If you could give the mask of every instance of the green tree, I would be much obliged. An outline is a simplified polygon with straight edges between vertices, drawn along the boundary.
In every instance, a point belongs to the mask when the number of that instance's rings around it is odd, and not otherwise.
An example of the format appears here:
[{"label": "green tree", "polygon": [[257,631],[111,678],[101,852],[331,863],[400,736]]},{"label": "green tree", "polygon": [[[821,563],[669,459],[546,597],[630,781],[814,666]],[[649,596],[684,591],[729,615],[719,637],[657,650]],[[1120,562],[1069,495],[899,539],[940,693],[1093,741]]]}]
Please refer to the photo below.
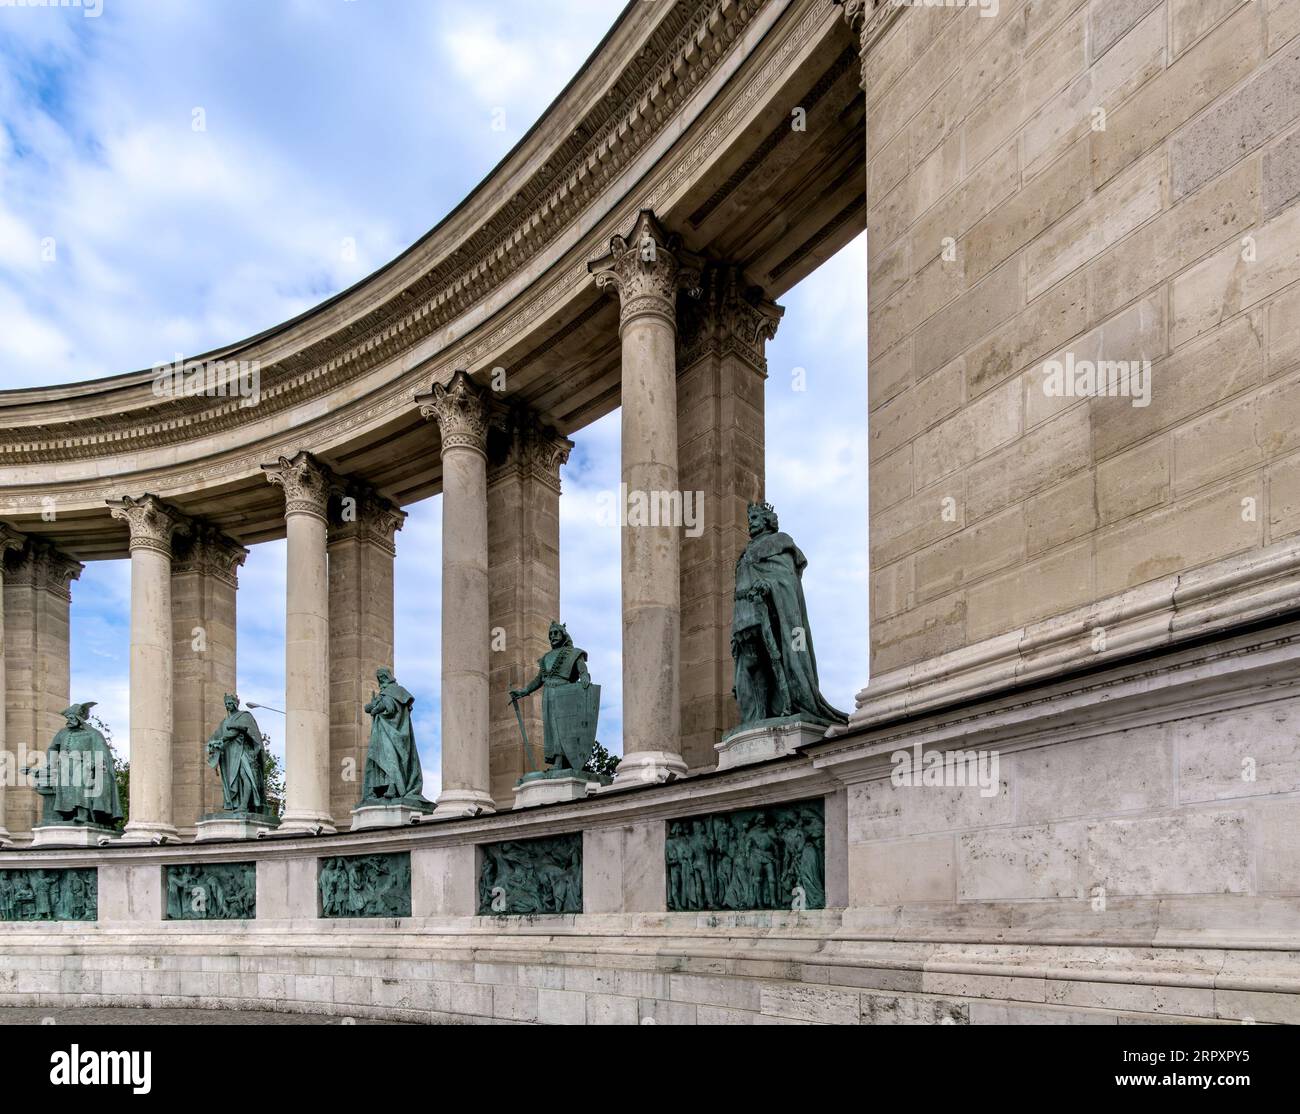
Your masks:
[{"label": "green tree", "polygon": [[265,767],[266,804],[269,812],[278,819],[283,815],[286,791],[284,766],[280,758],[270,751],[270,736],[264,733],[262,737],[265,746]]},{"label": "green tree", "polygon": [[116,825],[116,830],[122,831],[129,819],[130,797],[129,787],[130,777],[130,762],[122,758],[113,745],[112,730],[99,715],[90,715],[89,722],[104,736],[113,757],[114,774],[123,815]]},{"label": "green tree", "polygon": [[602,778],[607,783],[612,778],[621,760],[619,756],[613,755],[597,740],[594,744],[592,753],[583,768],[584,772],[595,774]]}]

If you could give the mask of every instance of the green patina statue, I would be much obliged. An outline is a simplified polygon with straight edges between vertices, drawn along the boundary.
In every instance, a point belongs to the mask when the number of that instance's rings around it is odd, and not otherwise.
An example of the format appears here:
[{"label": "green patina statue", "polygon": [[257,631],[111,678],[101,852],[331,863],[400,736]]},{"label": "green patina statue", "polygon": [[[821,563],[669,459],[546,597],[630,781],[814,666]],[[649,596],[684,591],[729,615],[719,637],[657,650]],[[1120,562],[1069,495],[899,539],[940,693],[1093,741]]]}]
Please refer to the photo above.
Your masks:
[{"label": "green patina statue", "polygon": [[731,645],[735,668],[734,694],[740,707],[741,729],[772,721],[800,721],[821,725],[847,722],[847,716],[830,705],[821,694],[802,581],[807,560],[789,535],[779,530],[776,512],[768,503],[748,505],[749,543],[737,562]]},{"label": "green patina statue", "polygon": [[0,921],[93,921],[97,919],[97,871],[93,868],[0,870]]},{"label": "green patina statue", "polygon": [[[565,626],[557,621],[551,624],[547,635],[552,648],[539,661],[539,672],[525,688],[511,691],[509,695],[518,715],[518,701],[541,688],[543,692],[544,759],[548,769],[526,773],[525,778],[555,776],[589,777],[583,771],[595,747],[600,701],[600,686],[592,683],[588,672],[586,652],[574,646]],[[530,768],[533,764],[531,748],[520,715],[519,723]]]},{"label": "green patina statue", "polygon": [[672,911],[820,909],[825,907],[824,807],[820,800],[669,821],[665,848],[668,910]]},{"label": "green patina statue", "polygon": [[229,920],[252,919],[256,916],[256,866],[252,863],[213,863],[204,865],[167,865],[165,873],[166,905],[166,920]]},{"label": "green patina statue", "polygon": [[409,851],[389,854],[323,858],[319,864],[319,891],[322,917],[329,918],[378,917],[386,918],[411,916],[411,863]]},{"label": "green patina statue", "polygon": [[270,813],[266,798],[265,747],[263,736],[251,712],[239,708],[239,696],[228,693],[223,696],[227,715],[207,742],[207,760],[209,765],[217,770],[221,780],[223,793],[223,809],[228,813],[262,816]]},{"label": "green patina statue", "polygon": [[582,833],[567,833],[562,835],[519,841],[507,841],[483,846],[479,888],[479,915],[527,915],[582,912]]},{"label": "green patina statue", "polygon": [[113,755],[103,735],[87,722],[88,710],[96,705],[94,701],[69,706],[63,712],[67,725],[58,731],[47,750],[45,765],[35,771],[35,790],[43,799],[42,824],[113,827],[123,816],[114,769]]},{"label": "green patina statue", "polygon": [[391,669],[383,667],[375,672],[380,689],[363,708],[373,719],[364,772],[362,803],[404,803],[426,811],[434,807],[422,794],[423,785],[422,770],[413,730],[412,713],[414,697],[395,680]]}]

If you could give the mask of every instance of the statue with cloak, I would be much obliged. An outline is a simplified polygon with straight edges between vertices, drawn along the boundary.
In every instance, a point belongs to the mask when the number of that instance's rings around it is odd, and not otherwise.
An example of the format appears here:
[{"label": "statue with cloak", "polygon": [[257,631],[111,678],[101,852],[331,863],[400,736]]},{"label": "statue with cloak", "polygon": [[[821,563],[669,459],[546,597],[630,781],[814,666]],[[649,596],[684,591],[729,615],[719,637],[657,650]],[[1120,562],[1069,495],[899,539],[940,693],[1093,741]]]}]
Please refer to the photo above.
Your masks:
[{"label": "statue with cloak", "polygon": [[224,697],[226,716],[207,742],[207,762],[219,772],[223,794],[223,808],[226,812],[263,815],[268,813],[265,774],[265,746],[263,736],[251,712],[239,708],[239,696],[228,692]]},{"label": "statue with cloak", "polygon": [[111,829],[123,818],[111,750],[103,735],[88,722],[89,709],[95,706],[95,701],[68,706],[62,713],[67,725],[59,730],[48,748],[46,765],[37,774],[36,791],[43,799],[42,824],[93,825]]},{"label": "statue with cloak", "polygon": [[397,804],[403,802],[427,812],[434,806],[423,797],[422,770],[413,730],[412,713],[414,697],[396,681],[391,669],[382,666],[376,673],[379,689],[363,709],[373,718],[364,772],[362,804],[379,803]]},{"label": "statue with cloak", "polygon": [[789,535],[780,531],[775,510],[767,503],[748,506],[749,543],[737,561],[731,645],[735,669],[734,694],[739,705],[742,729],[773,720],[798,721],[819,725],[847,722],[847,716],[829,704],[821,693],[802,580],[807,560]]},{"label": "statue with cloak", "polygon": [[[551,624],[548,634],[551,649],[540,659],[538,672],[525,688],[511,691],[510,696],[518,714],[518,701],[539,689],[543,690],[542,706],[544,759],[548,767],[538,775],[585,777],[584,769],[594,750],[600,702],[600,686],[592,683],[587,666],[587,652],[576,647],[565,626],[557,621]],[[529,751],[531,766],[531,750],[525,733],[524,742]]]}]

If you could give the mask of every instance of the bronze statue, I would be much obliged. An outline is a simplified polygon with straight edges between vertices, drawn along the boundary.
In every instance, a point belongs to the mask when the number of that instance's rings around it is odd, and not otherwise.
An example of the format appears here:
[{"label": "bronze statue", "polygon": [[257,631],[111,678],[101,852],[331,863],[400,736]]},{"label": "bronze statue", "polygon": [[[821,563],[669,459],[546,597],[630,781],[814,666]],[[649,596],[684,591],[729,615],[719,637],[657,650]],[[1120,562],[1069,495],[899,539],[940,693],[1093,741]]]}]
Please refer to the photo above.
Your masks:
[{"label": "bronze statue", "polygon": [[749,504],[748,515],[750,542],[737,562],[731,646],[735,667],[734,695],[739,703],[742,728],[773,720],[796,720],[821,725],[847,722],[847,716],[830,705],[821,694],[802,581],[806,558],[788,534],[779,531],[776,511],[768,504]]},{"label": "bronze statue", "polygon": [[[595,746],[600,700],[600,686],[592,683],[586,664],[587,653],[575,646],[564,625],[557,621],[550,625],[548,636],[552,648],[539,661],[539,672],[524,689],[510,691],[510,697],[518,712],[518,701],[541,688],[543,692],[544,759],[547,764],[546,774],[581,776]],[[531,750],[520,716],[520,727],[532,766]]]},{"label": "bronze statue", "polygon": [[37,771],[36,792],[43,797],[42,824],[95,825],[111,829],[124,816],[119,798],[112,753],[103,735],[88,722],[87,716],[95,701],[68,706],[63,712],[67,725],[58,731],[47,750],[45,767]]},{"label": "bronze statue", "polygon": [[223,697],[227,715],[207,742],[207,762],[219,772],[223,793],[223,808],[226,812],[263,815],[268,813],[265,772],[265,746],[263,736],[251,712],[239,708],[239,696],[228,693]]},{"label": "bronze statue", "polygon": [[373,718],[363,780],[362,803],[404,801],[426,809],[434,807],[422,795],[423,784],[421,763],[413,732],[412,714],[414,697],[396,681],[391,669],[382,666],[376,673],[379,689],[363,709]]}]

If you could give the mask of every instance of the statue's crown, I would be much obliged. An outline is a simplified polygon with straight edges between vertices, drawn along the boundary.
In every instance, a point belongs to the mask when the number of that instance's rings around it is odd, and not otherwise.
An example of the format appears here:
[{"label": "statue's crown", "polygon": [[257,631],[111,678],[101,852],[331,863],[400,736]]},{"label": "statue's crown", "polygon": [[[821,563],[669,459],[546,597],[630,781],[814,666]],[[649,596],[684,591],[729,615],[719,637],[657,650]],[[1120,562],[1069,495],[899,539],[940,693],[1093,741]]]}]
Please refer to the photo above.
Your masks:
[{"label": "statue's crown", "polygon": [[749,504],[749,510],[761,510],[769,514],[776,514],[775,509],[773,505],[767,502],[753,502]]}]

